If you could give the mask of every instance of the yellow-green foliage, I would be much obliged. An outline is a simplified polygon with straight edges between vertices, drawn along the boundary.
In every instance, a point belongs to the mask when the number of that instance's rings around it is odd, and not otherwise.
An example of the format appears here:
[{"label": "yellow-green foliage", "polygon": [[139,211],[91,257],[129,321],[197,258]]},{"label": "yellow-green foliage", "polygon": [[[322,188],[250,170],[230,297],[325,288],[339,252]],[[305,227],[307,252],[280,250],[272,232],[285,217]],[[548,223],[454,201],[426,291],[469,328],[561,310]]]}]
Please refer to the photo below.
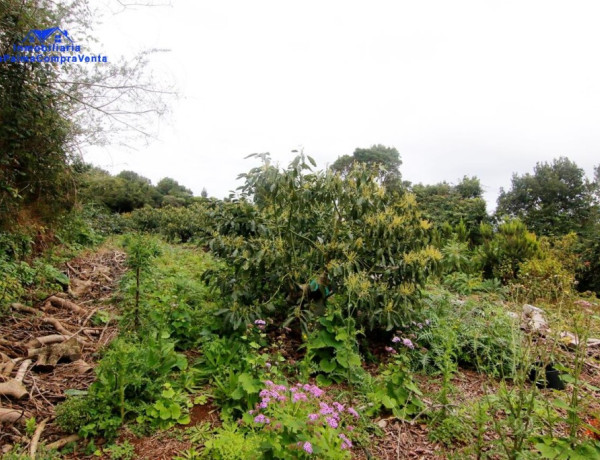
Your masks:
[{"label": "yellow-green foliage", "polygon": [[[246,199],[236,203],[240,211],[230,210],[230,222],[241,231],[220,233],[210,244],[214,252],[226,260],[230,269],[216,275],[221,292],[230,299],[227,303],[229,321],[234,327],[242,325],[268,309],[283,308],[302,323],[309,313],[307,285],[315,295],[318,289],[322,297],[334,288],[344,300],[350,304],[362,323],[370,328],[383,327],[390,329],[400,324],[404,313],[413,305],[426,278],[436,269],[443,255],[431,245],[431,227],[418,210],[414,195],[391,193],[379,183],[376,173],[359,164],[343,176],[328,171],[313,172],[309,165],[310,158],[298,157],[283,172],[271,166],[266,157],[262,167],[255,168],[243,176],[247,180],[242,192]],[[248,204],[252,198],[256,206]]]},{"label": "yellow-green foliage", "polygon": [[559,238],[552,239],[545,237],[540,238],[540,249],[536,256],[520,264],[517,280],[525,300],[533,302],[538,301],[553,302],[569,296],[573,293],[575,285],[575,270],[577,262],[577,257],[574,249],[578,237],[572,233]]}]

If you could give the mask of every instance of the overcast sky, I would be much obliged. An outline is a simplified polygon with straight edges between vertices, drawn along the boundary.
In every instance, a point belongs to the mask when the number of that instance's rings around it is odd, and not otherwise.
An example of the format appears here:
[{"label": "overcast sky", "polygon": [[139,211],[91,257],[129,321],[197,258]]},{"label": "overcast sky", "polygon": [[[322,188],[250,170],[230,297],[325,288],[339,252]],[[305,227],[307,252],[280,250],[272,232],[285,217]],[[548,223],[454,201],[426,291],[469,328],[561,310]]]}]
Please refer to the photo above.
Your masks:
[{"label": "overcast sky", "polygon": [[[150,66],[176,85],[181,98],[171,103],[171,113],[161,122],[156,141],[135,151],[114,147],[88,149],[86,159],[114,173],[129,168],[157,182],[161,177],[171,176],[198,194],[205,186],[211,196],[222,197],[238,185],[235,177],[256,164],[242,158],[253,152],[268,152],[284,166],[293,156],[291,150],[301,147],[323,167],[341,155],[378,143],[396,147],[401,154],[403,178],[416,183],[456,182],[464,175],[479,176],[491,211],[501,186],[509,187],[512,172],[531,172],[536,163],[567,155],[591,176],[593,165],[600,163],[600,11],[599,1],[463,1],[235,0],[204,1],[172,0],[170,7],[131,8],[116,15],[108,14],[96,32],[101,47],[110,58],[147,48],[169,48],[171,53],[154,57]],[[115,0],[104,0],[116,12]]]}]

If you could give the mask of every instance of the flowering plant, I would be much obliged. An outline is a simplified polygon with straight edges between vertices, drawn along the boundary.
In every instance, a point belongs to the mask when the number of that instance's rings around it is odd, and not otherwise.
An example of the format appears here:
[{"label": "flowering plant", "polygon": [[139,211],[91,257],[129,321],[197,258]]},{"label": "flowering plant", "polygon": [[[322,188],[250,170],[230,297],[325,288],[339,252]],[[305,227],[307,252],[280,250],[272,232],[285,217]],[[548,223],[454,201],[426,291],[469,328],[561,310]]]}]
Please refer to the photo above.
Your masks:
[{"label": "flowering plant", "polygon": [[324,390],[313,384],[278,385],[268,380],[264,382],[267,387],[260,392],[260,402],[244,416],[244,422],[255,430],[261,433],[261,437],[266,438],[263,444],[267,452],[274,458],[317,458],[340,459],[350,458],[351,438],[355,429],[353,425],[360,416],[355,409],[337,402],[329,403]]}]

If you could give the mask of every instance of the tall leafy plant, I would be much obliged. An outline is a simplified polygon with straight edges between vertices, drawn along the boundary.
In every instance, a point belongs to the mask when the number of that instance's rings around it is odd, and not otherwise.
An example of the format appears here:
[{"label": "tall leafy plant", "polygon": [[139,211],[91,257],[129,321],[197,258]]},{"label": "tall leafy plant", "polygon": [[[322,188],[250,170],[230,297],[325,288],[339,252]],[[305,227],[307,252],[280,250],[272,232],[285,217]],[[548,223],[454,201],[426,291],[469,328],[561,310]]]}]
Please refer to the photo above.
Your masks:
[{"label": "tall leafy plant", "polygon": [[211,242],[212,249],[227,262],[227,268],[216,274],[216,284],[227,299],[223,312],[234,329],[251,321],[263,312],[278,311],[306,330],[313,317],[324,313],[328,297],[335,291],[351,305],[350,314],[371,329],[382,327],[390,329],[400,324],[404,312],[416,303],[420,288],[441,259],[441,253],[430,244],[430,223],[422,218],[413,195],[388,193],[374,172],[363,165],[355,165],[344,177],[330,171],[314,171],[314,159],[303,155],[296,157],[285,170],[280,170],[272,165],[267,154],[259,155],[264,163],[241,176],[246,181],[236,208],[247,211],[232,216],[232,224],[247,232],[219,232]]}]

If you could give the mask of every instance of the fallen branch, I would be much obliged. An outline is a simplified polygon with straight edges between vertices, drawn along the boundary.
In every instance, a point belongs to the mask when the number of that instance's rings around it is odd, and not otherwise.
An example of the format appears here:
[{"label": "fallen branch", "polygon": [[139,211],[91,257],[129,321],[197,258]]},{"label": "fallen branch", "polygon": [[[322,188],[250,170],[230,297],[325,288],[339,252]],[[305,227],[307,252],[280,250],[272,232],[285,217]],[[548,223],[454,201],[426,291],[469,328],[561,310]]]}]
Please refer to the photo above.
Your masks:
[{"label": "fallen branch", "polygon": [[59,308],[63,308],[68,309],[76,313],[83,313],[87,310],[72,302],[68,300],[60,298],[56,296],[52,296],[47,299],[52,305]]},{"label": "fallen branch", "polygon": [[2,374],[8,377],[12,372],[15,366],[22,358],[18,358],[14,360],[11,360],[5,364],[3,370],[2,369]]},{"label": "fallen branch", "polygon": [[51,450],[57,450],[61,448],[70,443],[78,441],[80,439],[78,435],[74,434],[60,439],[49,444],[48,443],[46,447]]},{"label": "fallen branch", "polygon": [[30,449],[30,458],[33,460],[36,458],[36,453],[40,437],[49,419],[47,417],[37,426],[35,431],[31,440]]},{"label": "fallen branch", "polygon": [[28,395],[28,392],[24,386],[21,381],[17,381],[16,379],[11,379],[5,382],[0,383],[0,395],[7,396],[11,396],[16,399],[20,399]]},{"label": "fallen branch", "polygon": [[22,382],[24,378],[28,368],[31,364],[33,360],[27,359],[22,362],[17,372],[16,376],[14,380],[19,381],[17,382]]},{"label": "fallen branch", "polygon": [[68,332],[70,333],[68,335],[60,334],[54,334],[35,338],[24,344],[25,348],[30,349],[34,349],[39,348],[44,345],[48,345],[56,343],[60,343],[68,340],[73,337],[82,345],[91,345],[90,342],[81,337],[74,337],[76,334]]},{"label": "fallen branch", "polygon": [[10,306],[13,310],[26,313],[35,314],[39,313],[39,310],[37,310],[31,307],[29,307],[19,303],[12,303]]},{"label": "fallen branch", "polygon": [[29,418],[27,413],[23,410],[17,409],[12,409],[4,408],[0,407],[0,423],[15,423],[24,420],[25,418]]},{"label": "fallen branch", "polygon": [[71,335],[72,331],[68,330],[58,319],[50,317],[45,317],[41,318],[41,322],[53,325],[56,330],[62,334],[67,335]]},{"label": "fallen branch", "polygon": [[55,343],[59,343],[67,340],[69,336],[60,334],[53,334],[46,336],[38,337],[27,342],[23,345],[27,348],[38,348],[44,345],[47,345]]}]

